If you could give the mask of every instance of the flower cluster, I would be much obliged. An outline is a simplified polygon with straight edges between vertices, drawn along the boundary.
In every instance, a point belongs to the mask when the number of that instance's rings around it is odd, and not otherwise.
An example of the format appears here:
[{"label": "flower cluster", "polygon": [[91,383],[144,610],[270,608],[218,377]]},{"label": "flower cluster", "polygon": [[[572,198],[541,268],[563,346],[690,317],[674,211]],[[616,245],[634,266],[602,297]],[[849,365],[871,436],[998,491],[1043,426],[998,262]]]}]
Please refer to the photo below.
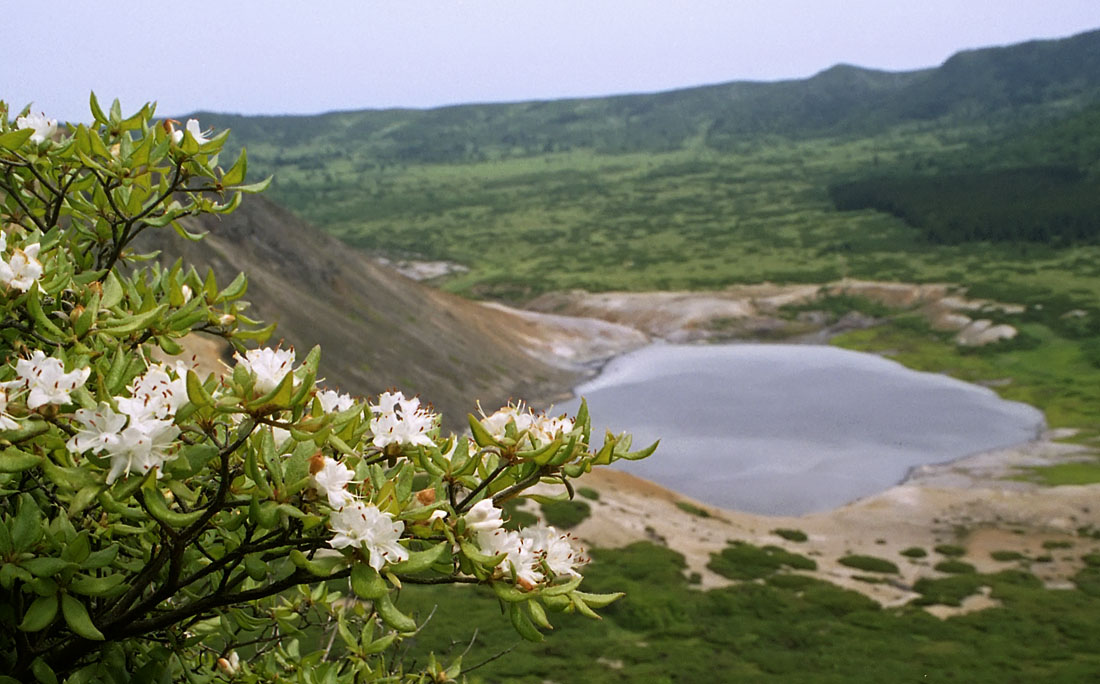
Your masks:
[{"label": "flower cluster", "polygon": [[386,563],[400,562],[409,558],[409,552],[398,542],[404,530],[404,521],[395,521],[390,513],[381,511],[376,506],[357,502],[352,503],[331,514],[329,519],[330,525],[335,534],[328,544],[336,549],[351,547],[365,550],[368,555],[368,564],[376,570],[380,571]]},{"label": "flower cluster", "polygon": [[506,555],[500,567],[507,565],[518,584],[527,589],[555,576],[580,576],[577,567],[588,562],[587,557],[573,549],[569,534],[562,534],[551,526],[540,524],[517,531],[504,530],[500,509],[494,506],[490,498],[476,503],[465,516],[467,531],[472,531],[480,549],[488,555]]},{"label": "flower cluster", "polygon": [[22,247],[14,247],[10,258],[5,258],[7,236],[0,230],[0,281],[6,288],[25,292],[29,290],[34,282],[42,275],[43,268],[37,257],[41,247],[40,243],[36,242]]},{"label": "flower cluster", "polygon": [[431,433],[438,423],[438,417],[431,411],[421,407],[419,398],[415,397],[406,400],[402,392],[385,392],[378,397],[378,404],[370,405],[372,416],[369,426],[372,434],[374,447],[384,448],[390,445],[404,445],[429,447],[435,445]]},{"label": "flower cluster", "polygon": [[109,403],[101,402],[95,410],[80,409],[75,412],[75,421],[83,427],[65,444],[73,453],[106,453],[112,465],[105,481],[110,484],[125,473],[145,473],[173,458],[176,440],[181,431],[173,423],[176,410],[187,401],[184,368],[178,367],[172,371],[176,378],[163,365],[153,364],[127,388],[130,396],[114,398],[118,412]]},{"label": "flower cluster", "polygon": [[265,394],[276,388],[292,370],[295,362],[295,353],[293,348],[287,350],[263,348],[248,350],[243,357],[238,353],[233,354],[239,366],[243,366],[253,377],[255,393]]},{"label": "flower cluster", "polygon": [[574,430],[574,421],[567,416],[551,417],[541,413],[536,414],[521,402],[503,407],[489,416],[483,416],[480,422],[495,439],[499,440],[507,436],[509,424],[513,427],[517,435],[523,436],[522,441],[528,442],[534,447],[549,443],[556,437]]},{"label": "flower cluster", "polygon": [[33,410],[45,405],[63,405],[71,402],[70,393],[85,383],[91,371],[87,368],[65,372],[63,362],[59,359],[48,357],[42,350],[35,350],[29,359],[18,359],[15,367],[17,379],[3,383],[7,389],[23,389],[29,391],[26,401],[27,408]]}]

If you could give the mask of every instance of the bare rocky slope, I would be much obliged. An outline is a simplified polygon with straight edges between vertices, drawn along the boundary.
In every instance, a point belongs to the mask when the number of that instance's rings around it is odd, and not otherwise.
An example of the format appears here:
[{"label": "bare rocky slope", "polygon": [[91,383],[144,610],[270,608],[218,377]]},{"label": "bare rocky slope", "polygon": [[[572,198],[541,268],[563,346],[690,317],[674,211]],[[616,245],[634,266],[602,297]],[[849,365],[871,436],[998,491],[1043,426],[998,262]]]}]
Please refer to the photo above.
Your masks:
[{"label": "bare rocky slope", "polygon": [[189,220],[188,230],[208,232],[203,241],[187,242],[170,230],[152,231],[144,236],[138,248],[162,250],[161,261],[170,262],[181,256],[203,274],[209,266],[224,285],[242,271],[250,277],[246,299],[252,303],[251,315],[279,324],[269,344],[282,340],[303,353],[316,344],[323,344],[321,370],[328,386],[362,396],[397,387],[408,395],[419,393],[443,413],[448,428],[464,426],[466,413],[475,412],[478,399],[489,412],[513,397],[537,398],[555,395],[582,375],[579,367],[549,362],[528,344],[530,323],[518,316],[421,285],[307,224],[288,211],[262,198],[251,197],[232,215]]}]

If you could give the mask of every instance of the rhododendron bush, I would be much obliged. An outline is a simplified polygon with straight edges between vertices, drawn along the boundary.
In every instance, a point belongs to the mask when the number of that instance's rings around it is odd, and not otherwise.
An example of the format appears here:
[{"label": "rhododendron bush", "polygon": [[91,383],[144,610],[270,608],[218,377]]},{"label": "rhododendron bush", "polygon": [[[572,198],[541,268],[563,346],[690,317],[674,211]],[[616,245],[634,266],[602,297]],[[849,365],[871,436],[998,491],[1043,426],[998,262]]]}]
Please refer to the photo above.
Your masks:
[{"label": "rhododendron bush", "polygon": [[[621,458],[641,458],[653,449],[630,452],[629,437],[606,435],[595,449],[585,408],[575,418],[543,416],[518,405],[470,418],[469,435],[445,435],[431,407],[396,390],[359,401],[339,391],[340,378],[316,379],[320,349],[301,355],[280,346],[259,346],[272,332],[246,316],[244,276],[226,285],[181,263],[165,268],[132,251],[129,243],[145,230],[175,230],[184,239],[200,239],[178,221],[185,216],[233,211],[245,193],[261,191],[265,184],[245,184],[246,154],[226,164],[218,157],[228,133],[203,130],[198,122],[158,121],[151,105],[124,119],[117,102],[105,113],[93,97],[91,125],[61,125],[42,114],[11,112],[0,102],[0,545],[0,681],[236,681],[353,682],[385,680],[443,681],[462,677],[462,660],[431,660],[423,670],[407,671],[398,654],[400,641],[418,630],[417,618],[402,611],[399,596],[424,584],[463,583],[488,585],[520,636],[540,640],[553,611],[589,614],[618,597],[581,591],[584,556],[570,538],[545,525],[505,530],[500,505],[540,483],[557,485],[561,497],[573,494],[570,479]],[[215,335],[237,349],[224,374],[202,374],[183,354],[179,339],[188,334]]]}]

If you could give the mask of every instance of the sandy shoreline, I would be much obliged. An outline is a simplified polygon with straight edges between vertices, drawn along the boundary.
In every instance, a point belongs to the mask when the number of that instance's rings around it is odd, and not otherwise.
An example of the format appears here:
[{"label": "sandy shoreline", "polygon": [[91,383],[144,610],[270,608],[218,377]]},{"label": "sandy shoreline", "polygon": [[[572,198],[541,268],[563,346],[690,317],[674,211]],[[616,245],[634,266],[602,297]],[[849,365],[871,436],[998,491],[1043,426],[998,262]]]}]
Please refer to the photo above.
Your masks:
[{"label": "sandy shoreline", "polygon": [[[1100,551],[1100,540],[1077,534],[1081,528],[1100,529],[1100,485],[1047,487],[1016,478],[1029,468],[1090,458],[1089,448],[1057,441],[1066,433],[1047,431],[1032,442],[912,469],[903,483],[830,511],[794,517],[763,516],[710,506],[621,471],[603,468],[584,477],[580,484],[600,492],[589,517],[572,532],[586,544],[598,547],[617,547],[644,540],[665,545],[685,556],[688,575],[698,573],[700,589],[726,585],[730,581],[705,568],[710,556],[734,540],[779,546],[815,559],[819,567],[812,575],[868,595],[886,606],[903,604],[920,595],[911,589],[918,578],[947,576],[932,567],[946,558],[933,550],[937,545],[952,544],[967,549],[961,559],[984,573],[1024,566],[1052,588],[1064,588],[1082,565],[1081,555]],[[763,330],[769,336],[785,323],[776,316],[779,305],[811,300],[819,286],[758,286],[737,287],[723,293],[564,293],[535,302],[542,312],[519,312],[526,322],[544,333],[530,336],[529,352],[593,372],[607,360],[656,339],[690,341],[751,338]],[[933,320],[965,333],[976,322],[959,311],[973,312],[985,306],[952,294],[946,286],[845,282],[844,289],[894,305],[918,307]],[[895,562],[900,571],[868,583],[869,573],[839,564],[840,557],[853,554],[874,556]],[[931,607],[929,611],[941,616],[994,605],[986,595],[967,598],[961,608]],[[796,321],[802,337],[823,342],[831,331],[813,321]],[[797,529],[809,536],[805,542],[791,542],[773,533],[777,529]],[[710,517],[697,516],[676,506],[682,501],[710,512]],[[1015,552],[1024,558],[1000,562],[990,556],[993,551]],[[927,557],[911,559],[899,553],[914,546],[928,551]],[[846,323],[856,328],[869,322],[854,319]]]}]

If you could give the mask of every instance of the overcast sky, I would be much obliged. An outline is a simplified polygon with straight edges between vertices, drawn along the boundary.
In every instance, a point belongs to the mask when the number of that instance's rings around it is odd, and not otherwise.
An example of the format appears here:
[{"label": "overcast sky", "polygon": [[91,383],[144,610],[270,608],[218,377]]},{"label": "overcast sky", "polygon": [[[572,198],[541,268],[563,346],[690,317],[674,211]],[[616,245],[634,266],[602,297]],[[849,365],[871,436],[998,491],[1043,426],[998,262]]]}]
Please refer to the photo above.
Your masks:
[{"label": "overcast sky", "polygon": [[0,97],[16,109],[33,101],[35,110],[63,120],[86,120],[88,91],[94,90],[105,101],[119,96],[127,113],[149,99],[158,101],[160,114],[180,114],[199,109],[244,113],[311,113],[334,110],[536,99],[653,91],[735,80],[771,80],[806,77],[839,62],[890,70],[905,70],[937,65],[958,50],[1065,36],[1100,27],[1100,0],[643,0],[296,0],[196,0],[172,4],[143,1],[0,2]]}]

